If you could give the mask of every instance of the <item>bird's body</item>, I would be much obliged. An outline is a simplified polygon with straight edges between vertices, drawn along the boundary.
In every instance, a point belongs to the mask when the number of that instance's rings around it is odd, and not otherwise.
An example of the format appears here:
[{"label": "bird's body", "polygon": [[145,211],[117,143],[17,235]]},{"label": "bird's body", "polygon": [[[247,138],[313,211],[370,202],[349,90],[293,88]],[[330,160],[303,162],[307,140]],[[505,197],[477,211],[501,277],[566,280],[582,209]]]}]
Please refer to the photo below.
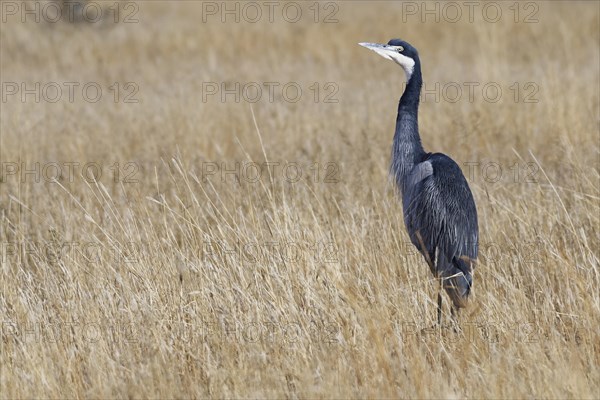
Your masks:
[{"label": "bird's body", "polygon": [[[402,194],[404,221],[411,241],[423,255],[435,277],[439,278],[457,310],[467,304],[473,281],[473,271],[478,253],[478,227],[476,206],[467,182],[459,166],[449,157],[440,153],[426,153],[422,147],[418,127],[418,114],[419,100],[422,81],[420,61],[417,51],[409,44],[394,38],[386,45],[363,43],[361,45],[375,51],[383,57],[394,61],[403,67],[407,77],[407,84],[399,103],[395,134],[393,139],[391,172]],[[441,293],[438,293],[438,321],[441,317]]]},{"label": "bird's body", "polygon": [[455,307],[465,307],[472,284],[472,275],[473,263],[477,256],[477,221],[475,204],[466,181],[458,165],[443,153],[427,154],[425,160],[415,166],[406,179],[412,181],[402,193],[405,224],[412,242],[424,256],[434,276],[444,279],[444,287],[452,300]]}]

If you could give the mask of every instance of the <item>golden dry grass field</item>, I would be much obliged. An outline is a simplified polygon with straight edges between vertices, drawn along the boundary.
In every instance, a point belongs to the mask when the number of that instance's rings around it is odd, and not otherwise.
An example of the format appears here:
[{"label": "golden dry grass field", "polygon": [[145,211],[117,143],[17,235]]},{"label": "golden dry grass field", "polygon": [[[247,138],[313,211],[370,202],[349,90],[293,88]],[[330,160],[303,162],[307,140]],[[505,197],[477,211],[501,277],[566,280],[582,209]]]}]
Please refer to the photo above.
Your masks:
[{"label": "golden dry grass field", "polygon": [[[600,393],[600,323],[599,2],[458,3],[420,2],[216,2],[182,1],[94,2],[80,21],[56,13],[50,2],[3,2],[0,30],[1,115],[0,238],[1,245],[0,344],[0,398],[597,398]],[[412,247],[403,224],[401,202],[388,175],[397,104],[406,80],[400,67],[357,45],[361,42],[386,42],[395,36],[411,42],[420,52],[425,83],[420,110],[420,132],[426,150],[447,153],[460,165],[471,186],[479,213],[480,253],[470,305],[460,314],[460,331],[436,326],[436,283],[422,257]]]}]

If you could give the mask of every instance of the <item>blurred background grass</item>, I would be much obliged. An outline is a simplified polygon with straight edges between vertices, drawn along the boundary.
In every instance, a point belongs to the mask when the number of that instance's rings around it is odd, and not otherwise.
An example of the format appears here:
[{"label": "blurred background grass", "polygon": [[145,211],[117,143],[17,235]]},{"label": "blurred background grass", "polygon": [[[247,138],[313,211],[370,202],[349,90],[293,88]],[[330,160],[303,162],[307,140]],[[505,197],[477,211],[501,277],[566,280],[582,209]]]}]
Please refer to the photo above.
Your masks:
[{"label": "blurred background grass", "polygon": [[[290,2],[277,3],[271,23],[261,2],[262,17],[255,23],[245,22],[242,10],[250,3],[239,2],[240,22],[231,15],[222,23],[224,2],[146,2],[100,2],[106,17],[98,22],[37,22],[9,13],[3,1],[0,47],[3,92],[0,127],[2,242],[2,397],[561,397],[592,398],[599,390],[600,324],[599,225],[599,5],[592,2],[477,3],[471,22],[465,5],[456,23],[445,2],[298,2],[303,16],[293,24],[280,13]],[[476,272],[473,304],[463,316],[461,333],[433,330],[435,285],[423,260],[407,244],[400,204],[387,177],[397,102],[404,85],[403,71],[357,45],[358,41],[385,42],[396,36],[408,41],[420,51],[426,91],[419,115],[424,148],[449,154],[465,171],[478,206],[481,237],[480,265]],[[304,177],[292,183],[278,167],[254,183],[247,176],[205,175],[207,166],[267,161],[286,165],[297,162]],[[230,94],[222,100],[220,90],[250,83],[277,82],[273,102],[265,90],[255,104]],[[64,90],[56,103],[7,93],[13,83],[32,88],[56,81]],[[207,249],[217,241],[230,248],[261,247],[259,259]],[[96,103],[84,100],[81,88],[92,81],[103,90]],[[289,82],[303,89],[298,102],[287,101],[280,89]],[[97,183],[80,177],[85,163],[93,163],[101,173]],[[491,83],[503,90],[497,102],[487,100],[481,88]],[[293,245],[299,257],[285,257],[268,243]],[[98,256],[91,263],[80,248],[91,243]],[[64,82],[77,82],[73,102],[68,100]],[[50,180],[52,162],[62,167],[58,183]],[[17,7],[46,7],[48,2],[16,2]],[[78,163],[72,180],[65,174],[68,163]],[[220,88],[216,96],[205,93],[210,84]],[[497,8],[503,14],[497,22],[489,22]],[[460,99],[453,103],[455,86],[462,88]],[[215,15],[205,12],[215,4],[219,9]],[[440,11],[423,16],[424,7]],[[59,326],[59,339],[48,333]],[[472,101],[465,85],[473,83]]]}]

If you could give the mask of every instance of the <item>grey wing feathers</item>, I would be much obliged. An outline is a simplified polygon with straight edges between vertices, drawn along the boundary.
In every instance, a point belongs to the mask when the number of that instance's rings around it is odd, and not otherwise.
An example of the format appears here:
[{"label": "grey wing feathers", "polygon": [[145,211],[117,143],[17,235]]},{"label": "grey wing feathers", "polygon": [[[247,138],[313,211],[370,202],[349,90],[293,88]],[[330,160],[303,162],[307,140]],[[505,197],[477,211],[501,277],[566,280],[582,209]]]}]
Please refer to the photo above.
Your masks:
[{"label": "grey wing feathers", "polygon": [[454,263],[456,268],[465,269],[470,273],[478,254],[478,235],[477,214],[474,201],[466,180],[457,164],[447,156],[437,153],[428,156],[426,160],[417,165],[408,176],[404,186],[403,201],[405,222],[413,244],[423,253],[435,275],[446,275],[438,269],[445,267],[439,260],[440,255],[450,264],[459,259],[465,261]]},{"label": "grey wing feathers", "polygon": [[423,180],[429,176],[433,174],[433,167],[430,161],[426,160],[416,165],[411,172],[408,178],[407,187],[413,187]]}]

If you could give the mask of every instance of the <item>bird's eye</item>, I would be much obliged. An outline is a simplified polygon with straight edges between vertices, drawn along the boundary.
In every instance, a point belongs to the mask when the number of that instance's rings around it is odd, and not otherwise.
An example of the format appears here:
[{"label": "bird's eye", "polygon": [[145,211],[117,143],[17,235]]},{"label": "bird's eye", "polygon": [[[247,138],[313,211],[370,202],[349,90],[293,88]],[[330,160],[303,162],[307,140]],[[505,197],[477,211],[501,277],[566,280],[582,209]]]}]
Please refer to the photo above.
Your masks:
[{"label": "bird's eye", "polygon": [[398,46],[398,52],[402,52],[404,49],[402,46]]}]

